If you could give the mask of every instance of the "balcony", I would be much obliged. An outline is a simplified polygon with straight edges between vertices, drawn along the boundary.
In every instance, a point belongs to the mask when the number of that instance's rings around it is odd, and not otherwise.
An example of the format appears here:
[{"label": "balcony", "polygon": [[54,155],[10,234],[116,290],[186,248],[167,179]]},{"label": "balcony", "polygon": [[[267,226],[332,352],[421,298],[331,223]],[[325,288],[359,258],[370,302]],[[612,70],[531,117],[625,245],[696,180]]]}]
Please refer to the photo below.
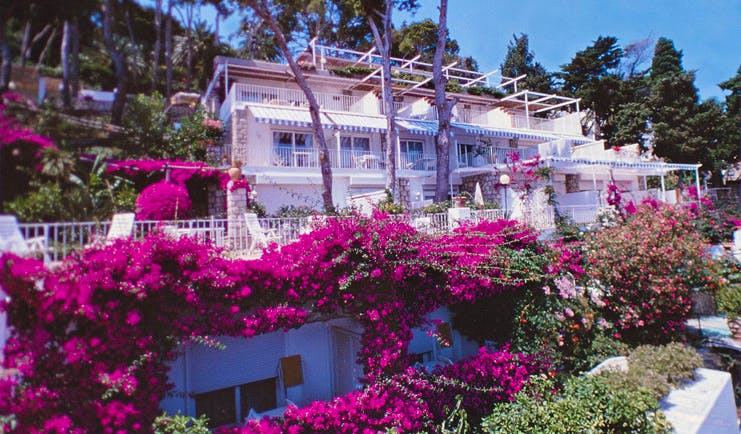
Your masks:
[{"label": "balcony", "polygon": [[[255,85],[243,83],[235,83],[231,88],[227,98],[221,105],[220,116],[222,120],[229,119],[231,111],[246,103],[258,103],[283,106],[308,107],[308,100],[303,92],[298,89],[289,89]],[[314,92],[314,96],[321,109],[329,111],[375,114],[379,113],[360,96],[338,94],[332,93]]]},{"label": "balcony", "polygon": [[535,148],[521,148],[499,147],[494,146],[484,148],[480,151],[474,154],[459,154],[457,160],[458,168],[495,166],[507,165],[511,165],[513,159],[526,160],[534,157],[539,151]]},{"label": "balcony", "polygon": [[[334,169],[380,170],[385,168],[383,155],[366,151],[334,150],[329,150],[329,156],[331,167]],[[278,167],[309,168],[319,167],[319,150],[312,148],[300,148],[274,147],[272,166]]]}]

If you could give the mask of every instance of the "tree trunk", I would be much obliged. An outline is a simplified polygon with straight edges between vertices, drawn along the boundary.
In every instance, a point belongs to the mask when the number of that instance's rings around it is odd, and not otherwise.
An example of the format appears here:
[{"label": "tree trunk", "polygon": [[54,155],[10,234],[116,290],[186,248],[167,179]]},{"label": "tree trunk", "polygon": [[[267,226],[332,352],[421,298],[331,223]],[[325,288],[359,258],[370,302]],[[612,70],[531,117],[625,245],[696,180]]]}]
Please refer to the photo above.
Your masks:
[{"label": "tree trunk", "polygon": [[218,48],[219,44],[219,37],[220,29],[221,13],[218,7],[216,10],[215,22],[214,35],[214,41],[213,46]]},{"label": "tree trunk", "polygon": [[7,24],[7,17],[4,15],[0,21],[0,52],[2,55],[2,62],[0,65],[0,92],[4,92],[8,90],[11,78],[11,67],[12,63],[11,54],[6,32]]},{"label": "tree trunk", "polygon": [[128,86],[126,74],[126,60],[123,53],[116,48],[113,37],[112,28],[113,0],[105,0],[102,7],[103,17],[103,25],[104,41],[114,67],[114,71],[117,83],[117,88],[114,95],[113,105],[111,111],[111,123],[115,125],[120,125],[126,101],[126,94]]},{"label": "tree trunk", "polygon": [[335,212],[332,196],[332,172],[329,152],[320,117],[320,110],[319,105],[301,69],[293,57],[288,47],[286,39],[274,17],[271,13],[264,0],[245,0],[245,4],[251,7],[265,22],[275,35],[277,44],[287,61],[297,83],[307,98],[314,134],[317,140],[319,149],[319,160],[323,184],[322,195],[325,212],[330,214]]},{"label": "tree trunk", "polygon": [[173,0],[168,0],[168,8],[166,17],[165,34],[165,52],[166,74],[166,97],[169,98],[172,93],[172,81],[173,77],[172,50],[172,6]]},{"label": "tree trunk", "polygon": [[50,31],[52,30],[52,26],[50,24],[46,24],[42,30],[35,35],[31,40],[29,44],[26,48],[26,50],[21,53],[21,64],[24,65],[26,64],[30,56],[31,51],[33,46]]},{"label": "tree trunk", "polygon": [[71,35],[72,39],[71,38],[70,81],[70,96],[74,99],[78,97],[79,91],[80,61],[79,52],[80,54],[80,44],[79,21],[79,17],[73,17],[71,23],[72,31]]},{"label": "tree trunk", "polygon": [[154,43],[151,82],[151,91],[153,92],[157,89],[158,81],[159,65],[161,54],[162,24],[162,0],[156,0],[155,5],[155,12],[154,21],[156,37]]},{"label": "tree trunk", "polygon": [[62,69],[63,71],[62,96],[63,103],[66,108],[71,107],[70,85],[71,65],[70,59],[71,55],[71,26],[69,20],[65,20],[63,24],[62,40],[60,49]]},{"label": "tree trunk", "polygon": [[46,58],[49,51],[53,42],[57,36],[58,30],[57,26],[54,26],[53,30],[39,56],[37,63],[37,68],[45,64]]},{"label": "tree trunk", "polygon": [[386,149],[385,155],[386,175],[386,182],[385,187],[392,195],[393,201],[398,201],[396,174],[396,161],[397,139],[395,112],[394,107],[390,56],[392,24],[391,21],[393,6],[393,0],[385,0],[385,13],[375,12],[381,16],[384,32],[382,36],[375,21],[371,15],[368,16],[368,21],[374,36],[375,44],[380,56],[382,57],[382,95],[384,111],[387,120]]},{"label": "tree trunk", "polygon": [[31,33],[32,27],[30,18],[25,22],[23,34],[20,50],[20,63],[21,67],[25,66],[27,58],[27,54],[29,50],[29,47],[31,43]]},{"label": "tree trunk", "polygon": [[194,5],[191,4],[187,6],[187,19],[186,42],[187,47],[186,54],[186,88],[189,92],[191,89],[192,74],[193,54],[193,45],[192,41],[193,31],[193,11]]},{"label": "tree trunk", "polygon": [[451,132],[450,120],[453,106],[457,103],[457,99],[448,100],[446,93],[447,76],[443,72],[443,61],[448,31],[447,26],[447,0],[440,0],[437,44],[433,59],[433,79],[435,86],[435,101],[438,118],[438,135],[435,146],[436,152],[436,178],[435,201],[441,202],[447,199],[449,184]]}]

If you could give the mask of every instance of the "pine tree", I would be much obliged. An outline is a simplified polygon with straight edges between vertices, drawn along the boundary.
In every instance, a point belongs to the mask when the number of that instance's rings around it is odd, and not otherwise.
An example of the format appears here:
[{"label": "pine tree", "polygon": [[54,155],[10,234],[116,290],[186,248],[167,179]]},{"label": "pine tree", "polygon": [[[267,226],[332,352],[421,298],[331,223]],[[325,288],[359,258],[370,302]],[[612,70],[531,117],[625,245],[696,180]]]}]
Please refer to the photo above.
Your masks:
[{"label": "pine tree", "polygon": [[676,163],[698,163],[706,149],[707,143],[698,130],[698,121],[694,118],[699,114],[697,89],[694,84],[694,73],[685,71],[682,65],[682,52],[676,50],[672,41],[661,37],[656,44],[649,79],[651,90],[647,103],[651,111],[650,117],[654,154]]},{"label": "pine tree", "polygon": [[553,82],[551,74],[548,73],[542,64],[534,60],[534,54],[529,48],[529,40],[527,34],[521,33],[519,37],[513,34],[513,40],[508,44],[507,53],[503,62],[500,67],[503,76],[514,78],[523,74],[527,75],[522,83],[526,89],[538,92],[549,93],[553,93]]},{"label": "pine tree", "polygon": [[594,119],[593,128],[596,139],[600,139],[604,136],[609,137],[612,130],[612,119],[615,106],[620,97],[620,90],[621,80],[617,70],[623,53],[622,49],[617,45],[617,38],[599,36],[597,40],[590,46],[576,54],[570,63],[561,66],[562,72],[557,75],[563,80],[563,92],[581,98],[583,106],[590,108]]}]

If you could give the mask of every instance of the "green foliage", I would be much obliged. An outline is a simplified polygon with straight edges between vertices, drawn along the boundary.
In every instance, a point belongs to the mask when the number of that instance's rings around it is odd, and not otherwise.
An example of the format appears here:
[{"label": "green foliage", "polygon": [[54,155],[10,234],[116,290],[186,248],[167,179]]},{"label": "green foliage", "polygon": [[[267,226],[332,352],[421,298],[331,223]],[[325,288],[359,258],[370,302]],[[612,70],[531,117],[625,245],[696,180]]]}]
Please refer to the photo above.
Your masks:
[{"label": "green foliage", "polygon": [[521,33],[519,37],[513,34],[513,39],[509,42],[506,55],[504,60],[500,67],[503,76],[514,78],[524,74],[528,75],[520,82],[526,89],[538,92],[549,93],[554,93],[552,77],[541,63],[534,60],[534,54],[529,48],[529,39],[527,34]]},{"label": "green foliage", "polygon": [[331,70],[334,74],[339,76],[346,77],[362,76],[367,75],[374,71],[374,69],[369,67],[352,65],[347,66],[332,68]]},{"label": "green foliage", "polygon": [[249,203],[247,208],[248,212],[254,213],[258,215],[257,216],[262,218],[267,216],[267,212],[265,206],[260,202],[256,200],[249,200]]},{"label": "green foliage", "polygon": [[38,189],[30,191],[24,195],[18,196],[12,200],[5,203],[6,211],[17,216],[20,221],[27,222],[42,222],[66,220],[70,217],[66,211],[67,206],[64,203],[60,186],[56,184],[41,184]]},{"label": "green foliage", "polygon": [[163,414],[155,419],[153,427],[154,434],[210,434],[210,430],[208,427],[208,418],[204,415],[196,418],[185,416],[179,414],[174,416]]},{"label": "green foliage", "polygon": [[698,368],[702,367],[702,360],[695,350],[682,344],[677,342],[673,342],[663,346],[644,345],[636,348],[632,351],[628,359],[629,367],[629,371],[635,371],[645,374],[650,372],[660,376],[666,380],[671,386],[676,387],[680,386],[685,380],[694,378],[694,371]]},{"label": "green foliage", "polygon": [[170,133],[170,126],[168,118],[164,111],[164,98],[158,92],[151,95],[139,94],[129,100],[126,111],[122,121],[122,127],[126,129],[126,137],[123,146],[126,155],[139,157],[149,155],[153,157],[161,157],[156,153],[167,146],[166,136]]},{"label": "green foliage", "polygon": [[667,433],[672,432],[662,413],[658,412],[658,401],[646,390],[611,386],[603,376],[574,377],[566,383],[562,392],[556,394],[554,381],[546,378],[534,380],[515,396],[514,402],[497,404],[492,414],[484,419],[481,426],[483,432],[490,433],[595,433]]},{"label": "green foliage", "polygon": [[488,95],[492,96],[496,98],[503,98],[506,94],[498,89],[484,86],[470,86],[466,88],[467,93],[473,95]]},{"label": "green foliage", "polygon": [[280,218],[305,217],[313,215],[317,213],[317,211],[311,207],[300,205],[282,205],[275,214],[275,217]]},{"label": "green foliage", "polygon": [[[402,26],[399,30],[393,33],[392,40],[392,56],[396,56],[409,59],[421,54],[420,61],[423,62],[432,63],[437,44],[438,34],[438,24],[431,19],[427,18],[421,21]],[[477,70],[477,65],[476,61],[469,57],[461,57],[459,43],[450,37],[449,32],[445,45],[445,51],[443,55],[443,64],[449,64],[457,60],[459,68],[473,69]]]},{"label": "green foliage", "polygon": [[438,202],[425,206],[421,211],[426,214],[431,214],[446,213],[448,209],[452,207],[451,201],[442,201]]},{"label": "green foliage", "polygon": [[718,271],[721,277],[720,284],[716,296],[716,302],[718,311],[726,316],[730,320],[734,320],[741,316],[741,264],[733,258],[724,258],[717,262]]},{"label": "green foliage", "polygon": [[380,201],[377,206],[378,210],[385,213],[390,214],[400,214],[404,213],[404,207],[400,204],[395,203],[392,195],[390,191],[386,189],[386,198]]},{"label": "green foliage", "polygon": [[172,133],[167,141],[161,158],[179,159],[187,161],[204,161],[206,158],[206,147],[214,145],[220,140],[223,133],[220,123],[218,128],[208,126],[211,125],[216,125],[214,120],[209,119],[203,108],[199,107],[194,114],[184,119],[179,127]]},{"label": "green foliage", "polygon": [[563,90],[569,94],[581,98],[583,106],[591,109],[594,116],[595,130],[604,131],[608,136],[612,128],[611,119],[612,110],[619,100],[621,81],[617,71],[624,51],[617,45],[617,38],[599,36],[593,44],[584,50],[577,52],[571,62],[561,66],[562,72],[557,75],[563,80]]}]

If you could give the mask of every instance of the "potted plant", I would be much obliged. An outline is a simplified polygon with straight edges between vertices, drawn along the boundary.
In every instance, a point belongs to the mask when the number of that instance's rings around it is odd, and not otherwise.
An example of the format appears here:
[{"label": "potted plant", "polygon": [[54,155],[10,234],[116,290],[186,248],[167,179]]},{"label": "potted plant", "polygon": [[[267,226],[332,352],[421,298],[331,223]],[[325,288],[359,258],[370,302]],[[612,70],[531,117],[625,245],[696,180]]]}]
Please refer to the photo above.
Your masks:
[{"label": "potted plant", "polygon": [[728,326],[735,340],[736,339],[741,339],[741,264],[732,258],[719,261],[721,279],[719,285],[716,302],[718,312],[725,315]]},{"label": "potted plant", "polygon": [[467,203],[469,200],[471,195],[467,192],[461,192],[458,196],[453,196],[452,201],[453,199],[453,206],[456,208],[462,208],[466,207]]}]

